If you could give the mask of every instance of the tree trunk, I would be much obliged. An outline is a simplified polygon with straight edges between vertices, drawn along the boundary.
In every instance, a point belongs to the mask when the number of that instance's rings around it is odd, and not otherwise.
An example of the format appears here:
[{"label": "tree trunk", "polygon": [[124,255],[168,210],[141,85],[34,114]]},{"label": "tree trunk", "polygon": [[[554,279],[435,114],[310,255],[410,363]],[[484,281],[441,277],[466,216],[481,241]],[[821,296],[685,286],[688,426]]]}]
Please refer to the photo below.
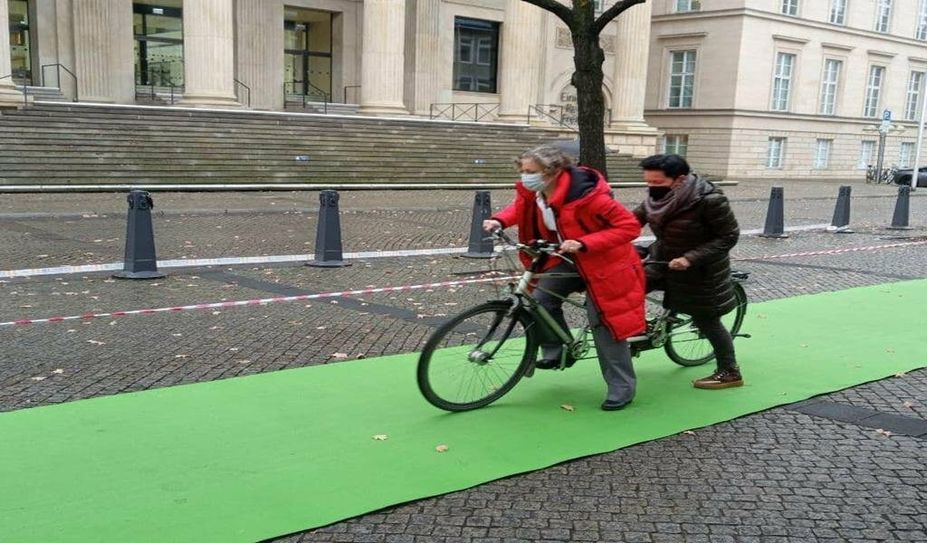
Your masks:
[{"label": "tree trunk", "polygon": [[574,52],[575,71],[572,77],[572,83],[577,90],[578,118],[581,152],[580,161],[585,165],[595,168],[607,176],[606,153],[604,138],[604,130],[603,65],[605,57],[598,38],[592,27],[593,18],[589,16],[588,20],[576,20],[575,28],[571,29]]}]

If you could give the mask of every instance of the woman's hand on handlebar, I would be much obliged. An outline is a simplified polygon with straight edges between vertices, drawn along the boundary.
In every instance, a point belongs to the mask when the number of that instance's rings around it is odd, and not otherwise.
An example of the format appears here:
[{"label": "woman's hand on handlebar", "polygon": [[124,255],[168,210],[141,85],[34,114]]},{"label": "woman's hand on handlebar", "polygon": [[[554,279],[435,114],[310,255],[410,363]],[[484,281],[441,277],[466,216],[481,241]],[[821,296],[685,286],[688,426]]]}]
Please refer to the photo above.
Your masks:
[{"label": "woman's hand on handlebar", "polygon": [[575,240],[570,239],[564,241],[560,244],[558,252],[563,253],[570,254],[580,252],[584,246],[582,242]]},{"label": "woman's hand on handlebar", "polygon": [[502,228],[502,224],[497,220],[492,219],[488,219],[483,221],[482,226],[483,229],[488,232],[492,232]]}]

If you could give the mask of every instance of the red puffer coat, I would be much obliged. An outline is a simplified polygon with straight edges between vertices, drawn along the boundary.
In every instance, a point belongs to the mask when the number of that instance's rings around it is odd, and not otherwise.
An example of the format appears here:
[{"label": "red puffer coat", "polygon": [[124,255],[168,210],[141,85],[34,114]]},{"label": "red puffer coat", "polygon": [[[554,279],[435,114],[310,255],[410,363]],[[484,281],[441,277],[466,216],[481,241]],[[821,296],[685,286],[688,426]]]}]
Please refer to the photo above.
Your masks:
[{"label": "red puffer coat", "polygon": [[[645,328],[645,279],[641,261],[631,242],[639,236],[641,228],[635,216],[612,198],[610,188],[601,173],[587,167],[574,167],[563,171],[556,181],[556,188],[547,203],[553,209],[561,239],[582,241],[584,248],[574,256],[580,274],[587,286],[587,294],[595,304],[605,324],[616,339],[623,339],[642,333]],[[527,190],[519,180],[516,184],[516,200],[492,218],[502,223],[503,227],[518,225],[519,241],[526,243],[536,239],[557,240],[557,235],[545,227],[536,200],[537,193]],[[531,260],[525,255],[520,255],[527,267]],[[550,268],[560,260],[555,258],[547,264]]]}]

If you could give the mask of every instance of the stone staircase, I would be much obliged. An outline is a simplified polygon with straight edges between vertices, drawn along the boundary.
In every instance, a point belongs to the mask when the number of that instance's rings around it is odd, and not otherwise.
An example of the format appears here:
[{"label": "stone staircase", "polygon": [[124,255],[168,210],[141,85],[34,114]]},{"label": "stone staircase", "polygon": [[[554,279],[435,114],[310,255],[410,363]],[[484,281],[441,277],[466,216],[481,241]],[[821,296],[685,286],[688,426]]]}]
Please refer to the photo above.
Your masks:
[{"label": "stone staircase", "polygon": [[[508,125],[239,111],[199,111],[190,109],[38,103],[32,107],[0,112],[0,185],[134,184],[141,185],[205,183],[217,184],[256,183],[463,183],[512,182],[515,178],[512,161],[522,150],[566,136],[555,130]],[[626,154],[609,155],[609,172],[611,181],[638,181],[641,177],[635,159]]]},{"label": "stone staircase", "polygon": [[24,86],[20,85],[16,87],[19,91],[27,94],[33,101],[41,101],[70,102],[69,98],[63,95],[60,88],[56,87],[30,86]]}]

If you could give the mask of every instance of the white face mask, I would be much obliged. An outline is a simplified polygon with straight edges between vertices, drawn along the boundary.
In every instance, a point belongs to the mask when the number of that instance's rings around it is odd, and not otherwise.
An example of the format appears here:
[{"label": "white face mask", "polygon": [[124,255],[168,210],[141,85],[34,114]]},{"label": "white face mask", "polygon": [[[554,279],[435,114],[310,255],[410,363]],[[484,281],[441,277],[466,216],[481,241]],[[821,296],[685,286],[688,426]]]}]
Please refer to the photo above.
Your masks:
[{"label": "white face mask", "polygon": [[542,173],[521,173],[521,180],[524,186],[529,190],[535,192],[539,192],[544,189],[545,185],[544,178]]}]

